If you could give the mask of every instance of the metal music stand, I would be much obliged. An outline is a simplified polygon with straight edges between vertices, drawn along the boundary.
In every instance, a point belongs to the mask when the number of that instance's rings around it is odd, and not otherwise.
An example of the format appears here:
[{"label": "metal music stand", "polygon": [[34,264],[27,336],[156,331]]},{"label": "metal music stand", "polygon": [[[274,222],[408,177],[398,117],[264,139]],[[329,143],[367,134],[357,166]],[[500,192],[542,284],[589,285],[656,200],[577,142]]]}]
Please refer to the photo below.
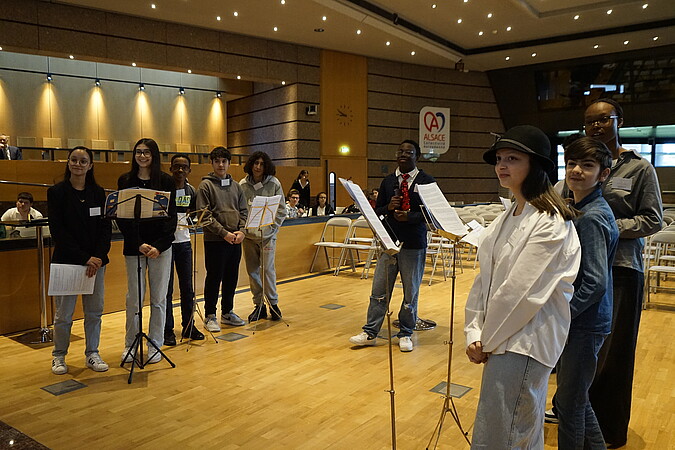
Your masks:
[{"label": "metal music stand", "polygon": [[[131,385],[135,366],[143,370],[148,363],[143,361],[143,339],[154,348],[156,352],[153,356],[157,353],[170,364],[172,368],[176,368],[175,364],[166,355],[149,337],[142,329],[142,317],[143,301],[141,283],[143,277],[141,265],[141,254],[137,255],[137,267],[138,309],[137,313],[138,321],[138,331],[134,340],[128,351],[122,360],[120,367],[124,367],[125,362],[132,362],[128,382]],[[111,218],[117,217],[117,210],[120,205],[133,200],[135,201],[134,210],[134,216],[132,221],[136,234],[140,239],[140,225],[141,221],[150,221],[158,219],[151,217],[141,218],[142,202],[149,202],[160,206],[164,213],[168,212],[164,206],[156,200],[144,196],[140,194],[137,194],[122,201],[116,201],[112,205],[106,200],[106,217]]]}]

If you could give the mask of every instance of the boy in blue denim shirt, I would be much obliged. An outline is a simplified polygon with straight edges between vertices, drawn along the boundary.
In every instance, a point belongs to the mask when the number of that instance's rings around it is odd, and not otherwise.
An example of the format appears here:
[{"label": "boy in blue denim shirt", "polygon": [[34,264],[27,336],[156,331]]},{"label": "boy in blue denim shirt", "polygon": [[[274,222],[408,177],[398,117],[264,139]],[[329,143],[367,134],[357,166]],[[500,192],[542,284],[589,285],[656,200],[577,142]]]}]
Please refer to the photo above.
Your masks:
[{"label": "boy in blue denim shirt", "polygon": [[612,154],[603,143],[593,138],[584,137],[577,140],[567,147],[564,155],[566,166],[566,183],[574,197],[574,207],[584,213],[574,221],[582,249],[582,259],[578,275],[574,283],[575,291],[570,303],[571,322],[568,340],[556,368],[557,378],[557,391],[555,395],[555,406],[559,416],[558,445],[560,449],[577,449],[581,448],[600,449],[606,448],[604,439],[594,412],[589,401],[588,391],[595,374],[599,351],[606,337],[611,332],[612,312],[612,265],[618,242],[619,233],[612,211],[602,195],[600,184],[608,177],[612,162]]}]

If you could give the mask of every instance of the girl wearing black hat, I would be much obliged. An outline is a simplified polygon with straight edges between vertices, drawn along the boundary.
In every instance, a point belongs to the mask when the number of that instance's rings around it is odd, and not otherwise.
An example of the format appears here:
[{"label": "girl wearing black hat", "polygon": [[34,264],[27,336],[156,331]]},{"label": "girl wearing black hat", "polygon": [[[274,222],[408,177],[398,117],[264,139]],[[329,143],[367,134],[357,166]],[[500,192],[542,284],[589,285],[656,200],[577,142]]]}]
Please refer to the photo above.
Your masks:
[{"label": "girl wearing black hat", "polygon": [[543,427],[548,378],[563,349],[571,320],[569,304],[580,261],[580,244],[571,220],[576,214],[553,189],[546,174],[556,166],[550,158],[550,143],[543,131],[531,126],[518,126],[511,129],[484,154],[485,161],[493,165],[502,187],[510,189],[515,199],[511,207],[490,225],[479,248],[481,271],[477,276],[467,299],[465,320],[466,352],[471,362],[485,365],[471,448],[543,448]]}]

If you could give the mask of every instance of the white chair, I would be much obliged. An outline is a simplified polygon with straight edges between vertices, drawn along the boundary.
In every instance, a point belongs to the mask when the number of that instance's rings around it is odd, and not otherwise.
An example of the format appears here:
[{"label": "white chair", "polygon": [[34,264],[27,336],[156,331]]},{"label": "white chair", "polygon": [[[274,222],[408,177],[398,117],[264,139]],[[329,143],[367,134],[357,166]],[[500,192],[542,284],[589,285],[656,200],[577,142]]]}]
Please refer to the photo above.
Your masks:
[{"label": "white chair", "polygon": [[[366,219],[361,217],[354,220],[351,227],[350,232],[343,246],[338,264],[335,269],[334,274],[335,276],[339,275],[341,267],[346,263],[347,255],[349,255],[352,271],[356,270],[354,258],[354,252],[356,255],[356,260],[360,262],[359,252],[368,252],[365,261],[361,277],[362,279],[367,278],[373,260],[378,254],[378,247],[376,239]],[[359,231],[370,236],[358,235]]]},{"label": "white chair", "polygon": [[[352,222],[350,218],[346,217],[331,217],[325,224],[320,240],[314,243],[316,249],[309,271],[312,272],[320,249],[323,249],[328,268],[331,269],[330,259],[328,253],[328,249],[340,249],[345,245],[350,233]],[[344,231],[344,237],[340,240],[336,238],[343,229]],[[330,237],[326,237],[328,233],[330,233]]]},{"label": "white chair", "polygon": [[650,247],[653,257],[646,259],[649,264],[652,260],[654,265],[648,264],[645,280],[645,286],[647,290],[647,302],[650,302],[650,295],[653,290],[655,294],[659,290],[675,292],[675,288],[661,286],[661,276],[675,275],[675,232],[667,231],[661,231],[650,237]]}]

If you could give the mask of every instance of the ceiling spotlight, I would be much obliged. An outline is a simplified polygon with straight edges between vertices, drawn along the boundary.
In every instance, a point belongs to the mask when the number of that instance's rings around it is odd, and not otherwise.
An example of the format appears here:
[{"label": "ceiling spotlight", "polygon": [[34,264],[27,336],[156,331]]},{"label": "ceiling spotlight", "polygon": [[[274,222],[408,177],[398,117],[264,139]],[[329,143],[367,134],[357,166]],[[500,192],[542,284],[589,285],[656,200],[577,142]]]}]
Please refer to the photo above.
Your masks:
[{"label": "ceiling spotlight", "polygon": [[656,41],[660,38],[658,36],[654,36],[653,39],[653,41]]},{"label": "ceiling spotlight", "polygon": [[52,77],[51,73],[48,73],[46,78],[47,82],[51,82],[53,78]]},{"label": "ceiling spotlight", "polygon": [[465,2],[463,3],[468,3],[469,0],[462,0]]},{"label": "ceiling spotlight", "polygon": [[221,16],[217,16],[216,19],[217,21],[221,21]]},{"label": "ceiling spotlight", "polygon": [[648,7],[648,3],[646,3],[642,5],[642,9],[646,9]]},{"label": "ceiling spotlight", "polygon": [[327,19],[327,17],[326,16],[322,16],[322,21],[326,21]]},{"label": "ceiling spotlight", "polygon": [[315,27],[314,32],[318,32],[320,33],[325,31],[324,28],[316,28]]},{"label": "ceiling spotlight", "polygon": [[74,59],[74,55],[69,55],[69,59],[73,60]]},{"label": "ceiling spotlight", "polygon": [[512,30],[512,28],[513,27],[509,26],[507,28],[506,26],[506,31],[508,32]]},{"label": "ceiling spotlight", "polygon": [[578,20],[580,18],[580,14],[579,16],[578,14],[573,17],[574,20]]},{"label": "ceiling spotlight", "polygon": [[386,46],[390,46],[391,42],[390,44],[390,41],[386,41]]},{"label": "ceiling spotlight", "polygon": [[411,54],[410,52],[411,56],[415,56],[416,52],[415,51],[411,51]]},{"label": "ceiling spotlight", "polygon": [[488,13],[487,16],[488,20],[490,18],[492,18],[493,14],[492,13]]},{"label": "ceiling spotlight", "polygon": [[0,51],[4,50],[3,49],[0,45]]},{"label": "ceiling spotlight", "polygon": [[187,72],[189,74],[193,73],[192,72],[191,69],[188,69]]},{"label": "ceiling spotlight", "polygon": [[536,51],[535,53],[534,51],[531,55],[531,57],[536,57],[537,55]]},{"label": "ceiling spotlight", "polygon": [[437,5],[436,4],[432,4],[431,8],[432,6],[432,10],[433,9],[437,8]]},{"label": "ceiling spotlight", "polygon": [[96,87],[100,87],[101,86],[101,82],[100,79],[96,78],[98,79],[95,79],[95,85]]},{"label": "ceiling spotlight", "polygon": [[284,81],[282,81],[281,84],[284,85],[287,83]]},{"label": "ceiling spotlight", "polygon": [[273,29],[273,31],[277,32],[278,31],[278,27],[275,26]]},{"label": "ceiling spotlight", "polygon": [[504,60],[509,61],[510,60],[510,56],[508,56],[504,58],[506,59]]},{"label": "ceiling spotlight", "polygon": [[596,43],[593,47],[594,49],[598,49],[599,47],[598,43],[597,45]]},{"label": "ceiling spotlight", "polygon": [[280,0],[280,3],[283,5],[285,5],[286,1],[284,0]]},{"label": "ceiling spotlight", "polygon": [[462,23],[462,19],[460,17],[457,21],[458,24],[461,24]]},{"label": "ceiling spotlight", "polygon": [[359,35],[363,32],[359,29],[357,29],[356,32],[357,35]]},{"label": "ceiling spotlight", "polygon": [[156,9],[156,4],[152,3],[151,6],[152,9]]},{"label": "ceiling spotlight", "polygon": [[139,83],[139,91],[144,91],[145,89],[145,85],[143,83]]},{"label": "ceiling spotlight", "polygon": [[611,9],[607,10],[606,14],[610,15],[610,13],[611,15],[613,11],[614,10]]},{"label": "ceiling spotlight", "polygon": [[241,76],[239,75],[238,74],[236,78],[238,79],[236,80],[241,80]]},{"label": "ceiling spotlight", "polygon": [[138,65],[134,62],[131,63],[132,67],[136,67]]},{"label": "ceiling spotlight", "polygon": [[485,33],[483,31],[479,31],[478,35],[481,36]]},{"label": "ceiling spotlight", "polygon": [[629,40],[625,40],[623,43],[624,45],[628,45],[630,41]]},{"label": "ceiling spotlight", "polygon": [[182,87],[180,87],[179,90],[179,95],[184,95],[185,93],[185,89]]},{"label": "ceiling spotlight", "polygon": [[220,91],[216,91],[215,97],[217,98],[221,98],[222,97],[222,93]]},{"label": "ceiling spotlight", "polygon": [[234,11],[233,14],[234,17],[238,17],[238,15],[239,15],[237,11]]}]

